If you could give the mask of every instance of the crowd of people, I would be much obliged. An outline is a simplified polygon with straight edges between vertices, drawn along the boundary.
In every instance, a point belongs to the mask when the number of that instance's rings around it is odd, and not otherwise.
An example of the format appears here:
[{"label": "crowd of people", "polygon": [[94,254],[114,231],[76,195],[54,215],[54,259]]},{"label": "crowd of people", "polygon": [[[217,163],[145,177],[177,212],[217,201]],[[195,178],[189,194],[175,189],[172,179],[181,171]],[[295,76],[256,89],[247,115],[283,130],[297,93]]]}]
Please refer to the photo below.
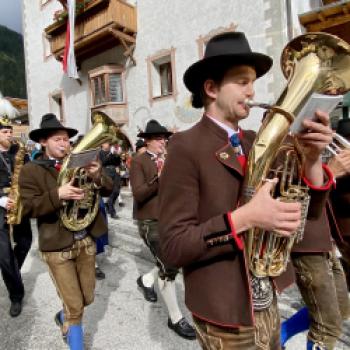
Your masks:
[{"label": "crowd of people", "polygon": [[[271,69],[272,59],[266,55],[252,51],[244,33],[231,32],[215,36],[208,42],[204,57],[190,66],[184,74],[184,84],[191,94],[193,108],[204,108],[203,118],[190,129],[173,134],[153,118],[139,134],[132,159],[109,142],[103,143],[97,159],[84,166],[84,172],[91,182],[91,188],[105,199],[96,203],[96,211],[87,225],[73,229],[62,220],[62,209],[78,203],[83,207],[89,194],[74,181],[62,182],[62,162],[69,153],[77,130],[62,125],[53,114],[43,115],[39,128],[30,131],[29,138],[39,146],[23,161],[18,182],[22,212],[22,223],[11,228],[7,221],[7,212],[17,204],[8,192],[16,184],[13,175],[17,165],[16,154],[19,146],[12,143],[12,122],[3,114],[0,124],[0,268],[11,302],[10,315],[16,318],[21,313],[24,290],[20,269],[31,246],[32,236],[29,219],[37,219],[39,248],[42,259],[46,264],[62,304],[54,318],[71,350],[80,350],[84,348],[83,320],[84,308],[94,301],[95,278],[103,279],[105,275],[98,264],[98,256],[108,244],[108,220],[117,219],[121,186],[130,185],[134,201],[133,214],[140,236],[154,258],[154,267],[135,281],[147,302],[158,302],[158,290],[168,311],[167,327],[185,339],[197,339],[202,349],[242,349],[277,350],[286,347],[289,339],[299,332],[308,330],[306,350],[333,350],[342,332],[343,321],[349,317],[350,310],[348,288],[344,267],[349,281],[350,251],[349,179],[350,169],[350,149],[344,149],[325,163],[321,158],[334,137],[328,113],[316,109],[314,118],[303,122],[304,131],[295,136],[304,158],[300,181],[308,190],[310,198],[303,239],[292,247],[288,269],[279,276],[259,276],[250,270],[245,249],[246,232],[256,227],[286,238],[291,238],[301,225],[302,208],[299,202],[278,200],[271,195],[276,187],[278,178],[265,179],[249,201],[241,202],[245,178],[251,170],[248,155],[255,150],[256,132],[241,128],[240,122],[249,116],[249,108],[245,100],[254,98],[254,83]],[[280,324],[277,295],[294,282],[298,287],[305,306],[289,319]],[[192,315],[193,323],[184,317],[178,304],[175,282],[181,268],[183,273],[186,305]],[[350,119],[342,119],[334,131],[350,140]]]}]

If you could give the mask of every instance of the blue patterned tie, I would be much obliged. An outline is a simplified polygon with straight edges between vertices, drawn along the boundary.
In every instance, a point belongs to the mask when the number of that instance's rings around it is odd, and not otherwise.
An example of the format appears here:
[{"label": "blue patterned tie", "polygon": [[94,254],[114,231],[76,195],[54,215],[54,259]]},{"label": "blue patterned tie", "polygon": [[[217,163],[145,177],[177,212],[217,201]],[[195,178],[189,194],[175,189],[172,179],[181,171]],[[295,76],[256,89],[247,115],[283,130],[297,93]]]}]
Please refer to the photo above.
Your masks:
[{"label": "blue patterned tie", "polygon": [[238,133],[234,133],[229,139],[230,139],[230,142],[237,156],[243,155],[243,151],[241,145],[239,135]]},{"label": "blue patterned tie", "polygon": [[234,133],[230,138],[230,142],[233,147],[235,148],[240,146],[240,141],[238,133]]}]

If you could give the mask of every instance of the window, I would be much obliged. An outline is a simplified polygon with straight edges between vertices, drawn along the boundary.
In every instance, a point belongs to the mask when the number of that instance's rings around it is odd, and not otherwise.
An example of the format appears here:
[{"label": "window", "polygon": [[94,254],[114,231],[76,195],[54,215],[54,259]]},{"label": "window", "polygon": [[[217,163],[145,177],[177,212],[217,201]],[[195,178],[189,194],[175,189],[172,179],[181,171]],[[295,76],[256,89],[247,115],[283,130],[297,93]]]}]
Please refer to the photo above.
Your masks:
[{"label": "window", "polygon": [[59,119],[61,123],[64,123],[65,119],[64,117],[63,98],[63,94],[61,90],[60,91],[56,91],[51,94],[50,95],[50,112],[56,115],[58,119]]},{"label": "window", "polygon": [[124,78],[123,69],[120,67],[110,65],[101,67],[89,72],[90,83],[92,100],[92,106],[107,104],[125,104],[124,87]]},{"label": "window", "polygon": [[176,98],[177,93],[176,92],[175,65],[175,50],[173,47],[171,50],[167,50],[163,51],[157,55],[147,58],[148,70],[149,91],[150,101],[152,104],[155,99],[168,97],[172,97]]},{"label": "window", "polygon": [[160,83],[161,87],[161,96],[166,96],[172,93],[172,79],[171,62],[167,62],[160,65],[159,66]]}]

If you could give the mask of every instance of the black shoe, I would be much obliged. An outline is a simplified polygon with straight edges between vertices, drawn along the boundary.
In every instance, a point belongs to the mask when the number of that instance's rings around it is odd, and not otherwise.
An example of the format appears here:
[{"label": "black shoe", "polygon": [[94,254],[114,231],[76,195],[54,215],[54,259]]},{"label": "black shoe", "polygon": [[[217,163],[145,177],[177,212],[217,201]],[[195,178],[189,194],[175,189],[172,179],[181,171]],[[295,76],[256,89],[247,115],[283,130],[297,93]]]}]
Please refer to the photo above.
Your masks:
[{"label": "black shoe", "polygon": [[118,205],[120,206],[118,207],[124,207],[125,205],[125,203],[124,202],[120,202]]},{"label": "black shoe", "polygon": [[98,267],[95,268],[95,273],[96,279],[100,280],[105,279],[105,273]]},{"label": "black shoe", "polygon": [[140,288],[141,288],[144,295],[145,300],[149,301],[150,302],[156,302],[157,300],[157,295],[155,291],[154,292],[154,287],[148,287],[144,286],[142,279],[142,276],[141,276],[137,279],[137,283]]},{"label": "black shoe", "polygon": [[63,326],[63,322],[61,318],[61,311],[60,311],[56,313],[54,319],[55,322],[57,326],[59,326],[61,329]]},{"label": "black shoe", "polygon": [[120,217],[115,213],[111,213],[110,216],[112,219],[117,219]]},{"label": "black shoe", "polygon": [[17,301],[15,302],[11,302],[11,305],[9,313],[11,317],[16,317],[20,315],[22,311],[22,301]]},{"label": "black shoe", "polygon": [[174,324],[172,322],[170,318],[168,320],[168,327],[171,329],[180,336],[186,339],[192,340],[196,339],[196,334],[194,329],[188,322],[184,316],[181,320]]},{"label": "black shoe", "polygon": [[[57,326],[60,327],[60,328],[62,332],[63,324],[62,315],[62,311],[60,311],[55,315],[54,320]],[[66,334],[62,334],[63,341],[66,343],[67,343],[67,336]]]}]

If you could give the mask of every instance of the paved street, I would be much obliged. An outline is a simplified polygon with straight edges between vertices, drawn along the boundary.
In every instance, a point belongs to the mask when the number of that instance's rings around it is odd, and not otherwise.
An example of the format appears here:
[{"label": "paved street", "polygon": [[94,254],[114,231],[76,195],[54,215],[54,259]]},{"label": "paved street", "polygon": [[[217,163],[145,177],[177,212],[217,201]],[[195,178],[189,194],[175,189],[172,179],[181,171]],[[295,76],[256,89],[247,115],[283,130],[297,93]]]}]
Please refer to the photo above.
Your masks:
[{"label": "paved street", "polygon": [[[154,304],[146,302],[140,292],[136,288],[136,279],[140,273],[147,272],[151,265],[147,251],[136,237],[130,218],[128,228],[124,221],[130,213],[129,203],[119,214],[121,219],[111,222],[111,243],[115,248],[111,249],[111,254],[105,260],[103,269],[108,277],[103,281],[97,281],[96,296],[94,304],[87,309],[84,319],[86,338],[86,349],[102,350],[152,350],[199,349],[197,342],[182,340],[167,328],[167,315],[161,300]],[[0,350],[54,350],[67,349],[60,336],[60,332],[53,320],[54,315],[61,307],[53,285],[50,279],[45,265],[39,260],[36,242],[23,268],[23,275],[26,291],[23,313],[19,318],[11,319],[8,315],[9,303],[2,280],[0,282]],[[280,300],[280,306],[282,317],[290,316],[300,305],[298,293],[293,289],[285,293]],[[294,350],[305,349],[305,335],[300,335],[288,345],[287,350]],[[183,311],[188,314],[183,303],[183,284],[179,275],[178,282],[178,294]],[[349,344],[340,343],[337,349],[350,349],[348,335],[345,340]],[[349,336],[350,328],[347,324],[345,331]]]}]

